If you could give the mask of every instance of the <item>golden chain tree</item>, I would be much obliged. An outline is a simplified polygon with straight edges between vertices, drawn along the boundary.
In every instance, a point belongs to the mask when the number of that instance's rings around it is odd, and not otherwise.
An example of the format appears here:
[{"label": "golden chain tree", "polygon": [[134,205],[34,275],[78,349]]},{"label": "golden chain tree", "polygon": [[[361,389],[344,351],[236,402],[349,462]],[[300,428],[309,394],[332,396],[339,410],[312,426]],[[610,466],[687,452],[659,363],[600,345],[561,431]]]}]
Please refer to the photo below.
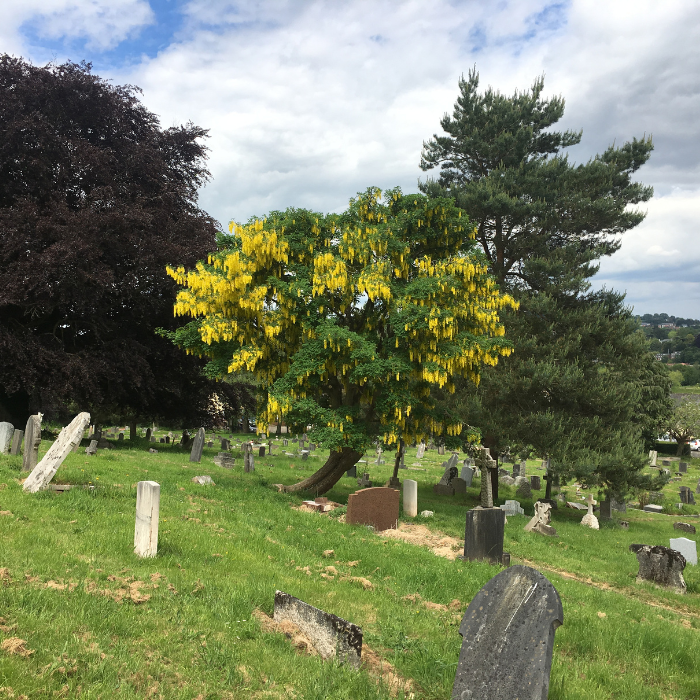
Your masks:
[{"label": "golden chain tree", "polygon": [[372,187],[352,201],[344,214],[322,215],[299,209],[276,212],[241,227],[231,223],[231,235],[220,237],[220,249],[194,270],[168,268],[168,272],[183,288],[178,295],[174,313],[195,318],[172,337],[189,352],[210,357],[209,372],[216,377],[246,369],[256,374],[260,390],[258,432],[266,431],[268,423],[284,418],[289,426],[312,426],[311,437],[332,451],[328,462],[317,473],[287,490],[307,489],[324,494],[377,438],[387,446],[433,434],[449,436],[456,442],[465,440],[468,427],[436,412],[430,389],[436,385],[452,392],[454,376],[464,376],[478,384],[481,367],[511,352],[498,317],[500,308],[516,305],[511,297],[500,293],[475,247],[473,227],[451,199],[402,194],[399,188],[384,194]]}]

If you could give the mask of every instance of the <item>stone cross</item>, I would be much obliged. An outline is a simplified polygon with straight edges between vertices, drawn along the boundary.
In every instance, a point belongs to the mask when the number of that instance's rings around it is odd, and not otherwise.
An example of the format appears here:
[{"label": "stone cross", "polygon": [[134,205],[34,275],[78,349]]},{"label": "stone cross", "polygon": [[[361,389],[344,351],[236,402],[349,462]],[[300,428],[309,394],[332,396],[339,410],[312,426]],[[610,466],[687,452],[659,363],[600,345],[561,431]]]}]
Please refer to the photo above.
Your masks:
[{"label": "stone cross", "polygon": [[490,470],[497,469],[496,463],[491,456],[488,448],[481,447],[477,455],[475,462],[481,473],[481,508],[493,508],[493,501]]},{"label": "stone cross", "polygon": [[134,553],[140,557],[153,557],[157,554],[158,538],[159,514],[160,486],[156,481],[140,481],[137,485],[136,518],[135,522]]},{"label": "stone cross", "polygon": [[47,486],[67,456],[82,439],[83,433],[90,421],[90,414],[85,412],[75,417],[69,425],[63,428],[56,440],[25,481],[23,487],[24,492],[34,493]]},{"label": "stone cross", "polygon": [[546,502],[537,501],[534,505],[535,511],[535,515],[523,529],[527,532],[535,532],[549,536],[557,536],[556,529],[550,526],[551,516],[551,504]]},{"label": "stone cross", "polygon": [[511,566],[488,581],[472,600],[464,615],[459,631],[463,639],[451,697],[455,700],[542,700],[547,698],[556,629],[563,624],[563,607],[556,589],[539,571],[525,566]]},{"label": "stone cross", "polygon": [[595,530],[599,530],[599,523],[596,517],[593,512],[593,507],[596,503],[593,497],[590,493],[587,499],[588,506],[588,510],[586,514],[581,521],[581,525],[587,526]]},{"label": "stone cross", "polygon": [[38,461],[38,452],[41,440],[41,425],[43,414],[39,413],[28,418],[25,430],[24,447],[22,472],[31,471],[36,467]]}]

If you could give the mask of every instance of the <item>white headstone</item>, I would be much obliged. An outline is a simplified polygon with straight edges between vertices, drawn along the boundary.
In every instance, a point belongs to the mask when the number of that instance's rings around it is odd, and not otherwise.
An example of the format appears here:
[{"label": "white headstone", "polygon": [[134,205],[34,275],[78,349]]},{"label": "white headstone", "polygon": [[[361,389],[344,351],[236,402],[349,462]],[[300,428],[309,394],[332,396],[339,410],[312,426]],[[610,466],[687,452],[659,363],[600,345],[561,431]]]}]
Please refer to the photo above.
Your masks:
[{"label": "white headstone", "polygon": [[588,504],[588,511],[581,521],[581,525],[583,525],[595,530],[599,530],[599,523],[597,518],[593,512],[593,507],[596,503],[592,496],[590,493],[587,500]]},{"label": "white headstone", "polygon": [[685,557],[687,564],[697,565],[697,547],[695,541],[685,538],[670,538],[670,548],[679,552]]},{"label": "white headstone", "polygon": [[153,481],[142,481],[137,483],[136,517],[135,522],[134,553],[140,557],[153,557],[157,554],[158,538],[159,516],[160,484]]},{"label": "white headstone", "polygon": [[23,459],[22,472],[31,472],[36,466],[38,462],[38,452],[41,441],[41,425],[43,414],[39,413],[29,417],[25,429]]},{"label": "white headstone", "polygon": [[421,459],[424,457],[425,449],[425,443],[421,442],[418,446],[417,453],[417,459]]},{"label": "white headstone", "polygon": [[417,509],[417,481],[409,479],[404,479],[403,484],[403,510],[406,515],[410,517],[416,517],[418,512]]},{"label": "white headstone", "polygon": [[524,509],[521,507],[519,502],[515,500],[506,500],[505,504],[500,506],[500,509],[505,511],[506,515],[507,516],[524,515]]},{"label": "white headstone", "polygon": [[0,453],[5,454],[9,453],[11,442],[14,431],[14,426],[8,422],[0,422]]},{"label": "white headstone", "polygon": [[90,413],[84,412],[77,415],[69,425],[63,428],[58,437],[24,482],[23,488],[25,492],[34,493],[46,487],[49,483],[67,456],[82,439],[85,428],[90,424]]}]

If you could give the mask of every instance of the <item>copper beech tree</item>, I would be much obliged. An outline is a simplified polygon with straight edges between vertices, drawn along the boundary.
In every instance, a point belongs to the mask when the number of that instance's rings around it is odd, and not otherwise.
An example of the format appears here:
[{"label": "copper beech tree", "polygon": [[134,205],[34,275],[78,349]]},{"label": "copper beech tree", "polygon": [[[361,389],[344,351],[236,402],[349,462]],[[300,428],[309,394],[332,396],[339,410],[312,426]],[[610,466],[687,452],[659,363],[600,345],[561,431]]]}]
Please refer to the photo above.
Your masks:
[{"label": "copper beech tree", "polygon": [[511,352],[499,320],[499,309],[516,304],[511,297],[500,293],[474,243],[474,229],[451,199],[402,194],[399,188],[382,193],[373,187],[351,201],[345,213],[324,215],[301,209],[272,212],[243,226],[230,224],[231,235],[219,237],[219,250],[191,270],[167,268],[172,277],[184,288],[178,293],[175,314],[193,316],[193,320],[174,334],[174,341],[189,352],[209,357],[208,371],[213,377],[245,370],[253,371],[259,384],[258,432],[280,417],[298,430],[311,426],[311,437],[331,450],[329,459],[318,472],[287,489],[327,492],[376,439],[388,447],[431,434],[467,438],[469,429],[435,406],[430,394],[433,386],[452,392],[458,375],[478,384],[481,367]]}]

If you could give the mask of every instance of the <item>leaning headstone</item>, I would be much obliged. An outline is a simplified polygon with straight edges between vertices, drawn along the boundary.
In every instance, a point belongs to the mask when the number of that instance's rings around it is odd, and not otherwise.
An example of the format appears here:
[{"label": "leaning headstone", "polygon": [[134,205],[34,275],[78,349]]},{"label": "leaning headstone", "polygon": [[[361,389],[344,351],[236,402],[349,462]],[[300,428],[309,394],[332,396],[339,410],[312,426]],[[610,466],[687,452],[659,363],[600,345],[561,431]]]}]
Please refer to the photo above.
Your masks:
[{"label": "leaning headstone", "polygon": [[452,481],[457,478],[458,471],[451,458],[445,465],[445,470],[438,484],[434,485],[433,490],[437,495],[454,495],[455,491]]},{"label": "leaning headstone", "polygon": [[403,484],[403,508],[404,514],[410,517],[417,517],[417,481],[409,479],[404,479]]},{"label": "leaning headstone", "polygon": [[[592,495],[589,495],[587,500],[588,504],[588,511],[581,521],[581,525],[589,527],[595,530],[599,530],[599,523],[596,517],[593,512],[593,506],[595,505],[595,501]],[[608,503],[609,506],[609,500]],[[602,511],[602,505],[601,508]]]},{"label": "leaning headstone", "polygon": [[462,466],[460,478],[464,481],[467,488],[471,487],[472,482],[474,474],[474,470],[470,467]]},{"label": "leaning headstone", "polygon": [[547,502],[539,501],[534,503],[535,515],[523,529],[527,532],[534,532],[548,536],[556,536],[558,532],[550,525],[551,519],[551,504]]},{"label": "leaning headstone", "polygon": [[16,429],[13,434],[11,447],[10,452],[11,455],[19,455],[22,443],[22,440],[24,435],[24,431]]},{"label": "leaning headstone", "polygon": [[157,555],[158,537],[159,515],[160,485],[155,481],[140,481],[137,485],[136,514],[134,544],[134,553],[140,557],[153,557]]},{"label": "leaning headstone", "polygon": [[661,546],[653,546],[641,544],[631,544],[628,549],[636,554],[639,565],[639,571],[636,579],[637,583],[648,581],[660,586],[672,589],[681,594],[686,593],[686,586],[683,576],[683,571],[686,565],[685,557],[676,550]]},{"label": "leaning headstone", "polygon": [[275,593],[274,610],[274,619],[276,623],[290,622],[297,627],[309,641],[322,659],[336,657],[340,663],[345,663],[356,668],[360,667],[362,646],[362,629],[343,619],[314,607],[278,589]]},{"label": "leaning headstone", "polygon": [[189,459],[190,462],[197,462],[197,463],[201,461],[204,446],[205,436],[205,431],[203,427],[200,427],[194,439],[192,446],[191,453]]},{"label": "leaning headstone", "polygon": [[653,504],[648,504],[643,507],[643,511],[645,512],[658,513],[663,513],[663,507],[659,505]]},{"label": "leaning headstone", "polygon": [[695,541],[683,537],[681,538],[670,538],[670,548],[679,552],[684,556],[687,564],[697,565],[697,546]]},{"label": "leaning headstone", "polygon": [[662,465],[665,467],[670,467],[671,465],[671,460],[669,459],[662,459]]},{"label": "leaning headstone", "polygon": [[690,524],[681,522],[676,522],[672,525],[674,529],[686,532],[690,534],[696,534],[696,527]]},{"label": "leaning headstone", "polygon": [[369,487],[349,495],[346,516],[346,523],[351,524],[364,524],[373,526],[376,531],[396,528],[398,524],[399,508],[399,490],[385,487]]},{"label": "leaning headstone", "polygon": [[190,482],[196,483],[200,485],[216,485],[212,478],[208,475],[200,475],[192,478]]},{"label": "leaning headstone", "polygon": [[96,440],[91,440],[89,445],[84,452],[88,455],[96,455],[97,453],[97,449],[98,441]]},{"label": "leaning headstone", "polygon": [[499,481],[505,485],[511,486],[515,484],[515,479],[514,479],[510,476],[506,474],[506,475],[499,477]]},{"label": "leaning headstone", "polygon": [[0,453],[5,454],[9,453],[14,427],[10,422],[0,422]]},{"label": "leaning headstone", "polygon": [[687,473],[687,470],[688,466],[686,462],[679,462],[679,473]]},{"label": "leaning headstone", "polygon": [[33,493],[47,486],[67,456],[82,439],[83,433],[90,421],[90,414],[85,412],[77,415],[69,425],[63,428],[58,437],[41,460],[32,471],[25,481],[23,487],[24,492]]},{"label": "leaning headstone", "polygon": [[524,509],[520,505],[520,503],[516,500],[506,500],[504,505],[500,505],[500,509],[504,511],[507,517],[508,516],[524,515]]},{"label": "leaning headstone", "polygon": [[38,452],[41,440],[41,432],[42,414],[39,413],[28,418],[25,429],[22,472],[31,471],[36,467],[38,461]]},{"label": "leaning headstone", "polygon": [[492,577],[472,600],[464,615],[459,631],[463,639],[451,697],[456,700],[545,700],[548,695],[555,631],[563,622],[563,607],[556,589],[538,570],[524,566],[513,566]]},{"label": "leaning headstone", "polygon": [[541,490],[541,480],[540,476],[534,475],[530,477],[530,485],[532,490]]}]

